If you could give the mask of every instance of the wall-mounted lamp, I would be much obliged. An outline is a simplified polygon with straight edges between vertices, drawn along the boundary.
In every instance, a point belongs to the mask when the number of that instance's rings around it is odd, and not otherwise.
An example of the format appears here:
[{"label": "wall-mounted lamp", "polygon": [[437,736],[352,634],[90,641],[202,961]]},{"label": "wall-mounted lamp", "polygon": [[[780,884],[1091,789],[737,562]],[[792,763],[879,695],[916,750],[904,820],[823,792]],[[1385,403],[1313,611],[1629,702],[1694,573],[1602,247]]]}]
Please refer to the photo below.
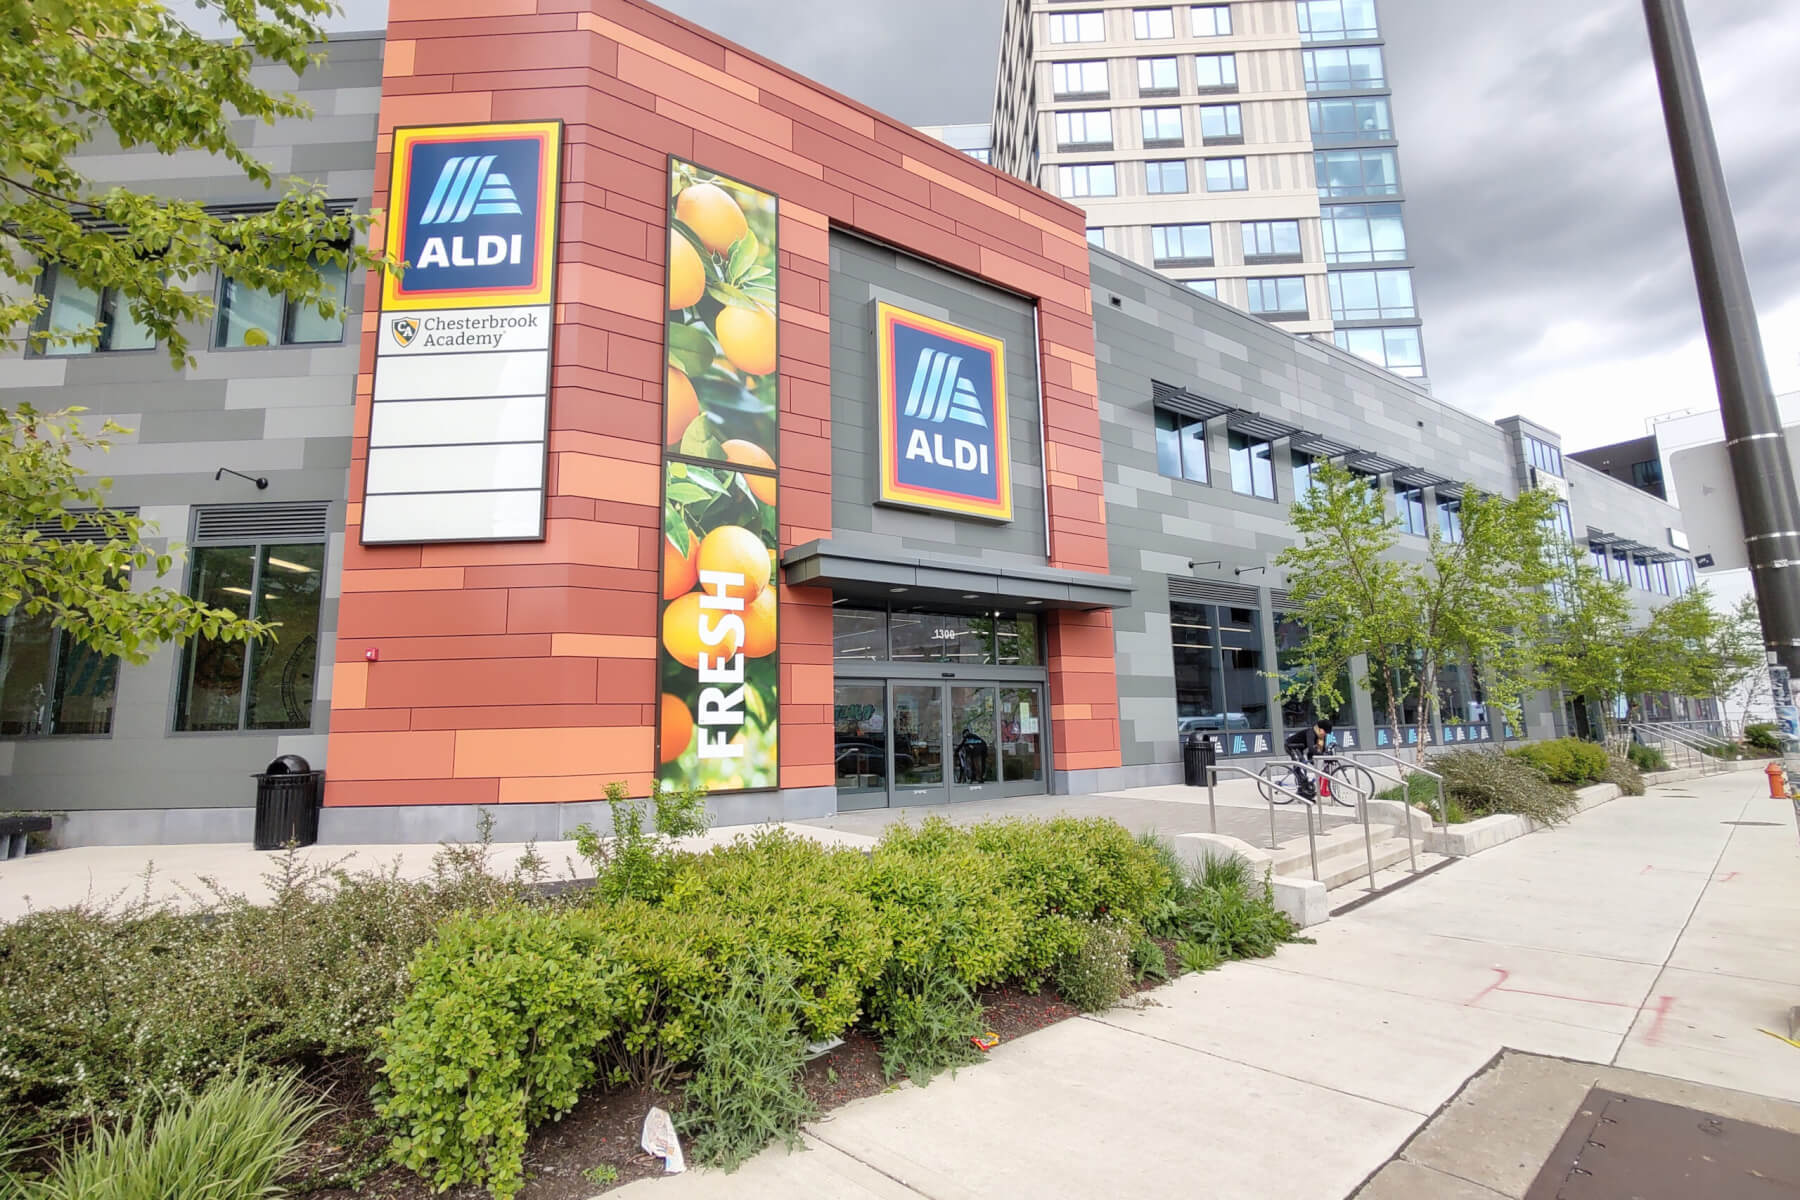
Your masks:
[{"label": "wall-mounted lamp", "polygon": [[220,467],[215,474],[215,482],[220,481],[225,473],[253,483],[258,490],[265,490],[269,484],[267,477],[253,477],[229,468]]},{"label": "wall-mounted lamp", "polygon": [[1189,561],[1187,565],[1189,570],[1193,570],[1199,567],[1206,566],[1214,566],[1223,567],[1222,561],[1216,560],[1209,560],[1207,561]]},{"label": "wall-mounted lamp", "polygon": [[1269,569],[1265,566],[1247,566],[1234,569],[1234,575],[1240,576],[1247,572],[1261,572]]}]

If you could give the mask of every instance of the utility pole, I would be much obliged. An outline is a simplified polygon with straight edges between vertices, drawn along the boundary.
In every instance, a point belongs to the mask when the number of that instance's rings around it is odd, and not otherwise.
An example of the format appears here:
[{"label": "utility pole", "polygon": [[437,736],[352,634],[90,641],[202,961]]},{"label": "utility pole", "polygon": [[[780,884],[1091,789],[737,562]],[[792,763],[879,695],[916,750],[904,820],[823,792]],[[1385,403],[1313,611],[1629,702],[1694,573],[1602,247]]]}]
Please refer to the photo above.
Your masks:
[{"label": "utility pole", "polygon": [[1729,198],[1705,98],[1691,32],[1682,0],[1643,0],[1706,333],[1711,350],[1728,453],[1734,477],[1777,706],[1789,706],[1789,674],[1800,675],[1800,498],[1774,398]]}]

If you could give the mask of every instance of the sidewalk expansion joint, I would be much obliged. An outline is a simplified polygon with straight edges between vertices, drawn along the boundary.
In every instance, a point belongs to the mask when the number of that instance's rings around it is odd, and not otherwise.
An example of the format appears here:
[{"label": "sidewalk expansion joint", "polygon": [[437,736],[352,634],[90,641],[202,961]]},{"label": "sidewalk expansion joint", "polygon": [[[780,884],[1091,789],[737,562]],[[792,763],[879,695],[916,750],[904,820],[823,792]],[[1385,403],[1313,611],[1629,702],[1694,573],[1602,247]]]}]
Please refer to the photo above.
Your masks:
[{"label": "sidewalk expansion joint", "polygon": [[1443,861],[1407,875],[1372,892],[1368,892],[1331,910],[1328,916],[1336,917],[1350,913],[1367,904],[1400,889],[1410,885],[1457,863],[1463,860],[1456,858],[1447,858]]}]

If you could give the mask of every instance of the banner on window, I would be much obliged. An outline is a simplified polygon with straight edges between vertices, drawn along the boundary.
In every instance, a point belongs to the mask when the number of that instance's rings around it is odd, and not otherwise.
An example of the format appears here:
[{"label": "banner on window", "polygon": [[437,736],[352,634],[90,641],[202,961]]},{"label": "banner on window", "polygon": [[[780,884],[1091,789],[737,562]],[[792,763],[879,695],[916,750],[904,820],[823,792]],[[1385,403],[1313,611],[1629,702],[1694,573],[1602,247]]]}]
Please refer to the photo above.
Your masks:
[{"label": "banner on window", "polygon": [[666,376],[658,779],[670,787],[700,786],[714,793],[773,788],[779,786],[778,667],[779,534],[776,468],[779,456],[777,200],[773,195],[675,158],[670,169]]}]

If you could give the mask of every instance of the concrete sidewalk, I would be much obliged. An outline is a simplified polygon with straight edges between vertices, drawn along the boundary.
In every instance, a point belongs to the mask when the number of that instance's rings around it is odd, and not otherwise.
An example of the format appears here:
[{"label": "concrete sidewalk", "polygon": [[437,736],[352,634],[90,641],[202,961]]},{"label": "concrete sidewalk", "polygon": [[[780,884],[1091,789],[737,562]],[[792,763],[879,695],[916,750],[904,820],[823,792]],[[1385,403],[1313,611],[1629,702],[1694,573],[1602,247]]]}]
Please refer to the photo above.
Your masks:
[{"label": "concrete sidewalk", "polygon": [[[808,1153],[767,1152],[731,1177],[708,1172],[635,1184],[616,1194],[662,1200],[875,1197],[885,1200],[1108,1196],[1336,1200],[1352,1193],[1503,1047],[1621,1067],[1793,1101],[1800,1098],[1800,1051],[1758,1031],[1786,1032],[1786,1009],[1800,1000],[1800,847],[1789,802],[1766,799],[1756,776],[1728,775],[1683,783],[1597,807],[1563,828],[1533,834],[1442,871],[1315,930],[1318,944],[1287,947],[1274,960],[1236,964],[1159,989],[1147,1004],[1071,1021],[997,1049],[988,1062],[922,1089],[907,1087],[841,1108],[808,1130]],[[1418,1197],[1476,1195],[1448,1178],[1427,1178]]]}]

